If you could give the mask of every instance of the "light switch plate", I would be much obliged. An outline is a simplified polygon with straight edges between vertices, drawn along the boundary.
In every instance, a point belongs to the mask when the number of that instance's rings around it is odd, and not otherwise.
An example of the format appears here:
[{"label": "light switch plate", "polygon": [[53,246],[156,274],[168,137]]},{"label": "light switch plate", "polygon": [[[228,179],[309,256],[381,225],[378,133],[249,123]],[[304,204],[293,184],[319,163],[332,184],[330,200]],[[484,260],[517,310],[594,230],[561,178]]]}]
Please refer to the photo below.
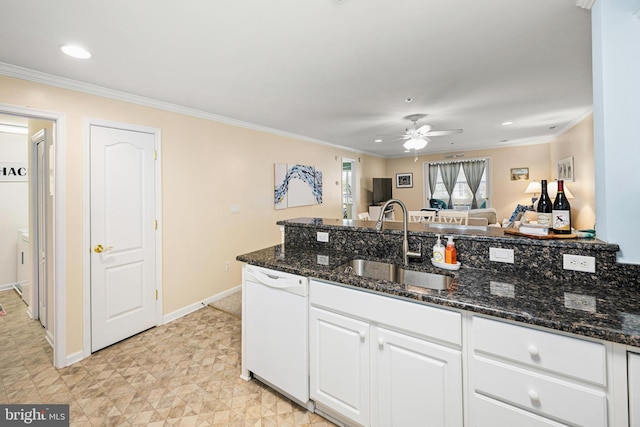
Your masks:
[{"label": "light switch plate", "polygon": [[494,248],[490,247],[489,249],[490,261],[508,263],[514,264],[514,253],[513,249],[498,248]]},{"label": "light switch plate", "polygon": [[327,232],[317,232],[317,241],[322,242],[329,242],[329,233]]}]

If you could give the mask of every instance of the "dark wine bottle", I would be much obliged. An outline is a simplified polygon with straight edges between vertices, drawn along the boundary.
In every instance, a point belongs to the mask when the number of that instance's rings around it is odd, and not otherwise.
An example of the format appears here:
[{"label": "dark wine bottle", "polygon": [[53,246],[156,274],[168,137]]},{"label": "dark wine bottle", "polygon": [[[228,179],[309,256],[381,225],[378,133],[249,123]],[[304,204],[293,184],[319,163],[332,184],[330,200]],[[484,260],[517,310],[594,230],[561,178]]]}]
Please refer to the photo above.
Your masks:
[{"label": "dark wine bottle", "polygon": [[541,193],[540,198],[538,202],[537,209],[537,222],[539,225],[543,225],[551,227],[552,223],[552,210],[553,204],[551,200],[548,195],[547,186],[547,180],[541,180]]},{"label": "dark wine bottle", "polygon": [[553,232],[556,234],[571,234],[571,210],[570,205],[566,196],[564,193],[563,180],[557,180],[557,194],[553,204],[552,215],[552,222]]}]

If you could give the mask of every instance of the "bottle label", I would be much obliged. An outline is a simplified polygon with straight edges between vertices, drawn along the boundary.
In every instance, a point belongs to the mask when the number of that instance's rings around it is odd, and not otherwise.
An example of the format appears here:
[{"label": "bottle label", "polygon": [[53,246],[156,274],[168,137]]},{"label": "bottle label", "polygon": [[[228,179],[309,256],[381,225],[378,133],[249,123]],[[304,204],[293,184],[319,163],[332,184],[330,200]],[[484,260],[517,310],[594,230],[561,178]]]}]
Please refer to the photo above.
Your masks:
[{"label": "bottle label", "polygon": [[568,210],[553,210],[552,214],[553,216],[553,230],[571,232],[570,211]]},{"label": "bottle label", "polygon": [[440,251],[437,250],[433,252],[433,257],[435,262],[442,263],[444,262],[443,256],[441,251]]},{"label": "bottle label", "polygon": [[547,226],[551,226],[552,214],[553,213],[548,213],[538,212],[537,215],[537,223],[540,225]]}]

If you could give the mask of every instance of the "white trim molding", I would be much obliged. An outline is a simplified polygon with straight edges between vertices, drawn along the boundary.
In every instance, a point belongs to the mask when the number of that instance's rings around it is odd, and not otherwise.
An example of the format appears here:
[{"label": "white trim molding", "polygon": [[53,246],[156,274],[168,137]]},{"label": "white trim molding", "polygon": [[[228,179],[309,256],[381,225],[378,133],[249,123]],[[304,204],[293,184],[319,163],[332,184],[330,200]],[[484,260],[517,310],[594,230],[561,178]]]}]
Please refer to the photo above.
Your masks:
[{"label": "white trim molding", "polygon": [[589,10],[592,8],[595,2],[595,0],[576,0],[575,5],[576,3],[576,6]]},{"label": "white trim molding", "polygon": [[381,157],[380,155],[357,150],[347,147],[343,147],[333,143],[290,132],[259,125],[210,113],[124,92],[45,73],[6,63],[0,62],[0,74],[12,77],[84,93],[167,111],[248,129],[322,145],[348,151],[370,155],[376,157]]},{"label": "white trim molding", "polygon": [[180,309],[172,312],[164,316],[163,321],[164,324],[171,322],[187,315],[205,307],[209,304],[216,301],[220,300],[237,292],[241,292],[242,288],[242,285],[237,285],[235,287],[210,297],[206,298],[199,302],[191,304]]},{"label": "white trim molding", "polygon": [[54,179],[53,216],[53,256],[54,284],[53,307],[54,313],[53,340],[53,364],[55,368],[63,368],[67,366],[66,343],[67,332],[66,289],[66,252],[67,248],[66,235],[66,115],[62,113],[5,104],[0,104],[0,112],[35,119],[49,120],[55,122],[54,135]]}]

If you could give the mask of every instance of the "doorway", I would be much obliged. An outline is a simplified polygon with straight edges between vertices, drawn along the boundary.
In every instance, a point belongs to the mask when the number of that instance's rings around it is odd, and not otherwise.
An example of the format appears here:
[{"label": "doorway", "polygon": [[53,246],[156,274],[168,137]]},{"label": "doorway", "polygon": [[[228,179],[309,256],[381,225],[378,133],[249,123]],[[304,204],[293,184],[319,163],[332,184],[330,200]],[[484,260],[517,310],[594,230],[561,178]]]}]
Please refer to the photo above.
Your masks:
[{"label": "doorway", "polygon": [[357,160],[344,158],[342,160],[342,203],[343,219],[353,219],[357,218],[357,202],[358,198],[357,173]]},{"label": "doorway", "polygon": [[[48,217],[44,220],[49,226],[47,244],[40,252],[47,258],[47,275],[48,279],[46,301],[44,301],[46,316],[43,320],[46,325],[45,338],[53,348],[53,366],[58,369],[67,366],[66,347],[66,303],[65,299],[66,267],[65,249],[66,245],[66,207],[64,191],[55,191],[57,186],[64,188],[66,172],[65,167],[66,148],[64,133],[66,122],[63,114],[3,104],[0,104],[0,114],[20,118],[25,121],[27,130],[28,170],[34,172],[37,168],[37,160],[34,142],[29,138],[45,127],[49,130],[46,140],[48,145],[46,152],[49,156],[45,166],[49,184],[47,189],[50,193],[49,204],[44,214]],[[33,319],[40,319],[39,307],[41,303],[39,296],[37,269],[39,253],[37,221],[36,204],[35,200],[37,192],[35,179],[29,178],[29,197],[28,244],[25,258],[32,260],[26,279],[31,281],[30,309]]]}]

